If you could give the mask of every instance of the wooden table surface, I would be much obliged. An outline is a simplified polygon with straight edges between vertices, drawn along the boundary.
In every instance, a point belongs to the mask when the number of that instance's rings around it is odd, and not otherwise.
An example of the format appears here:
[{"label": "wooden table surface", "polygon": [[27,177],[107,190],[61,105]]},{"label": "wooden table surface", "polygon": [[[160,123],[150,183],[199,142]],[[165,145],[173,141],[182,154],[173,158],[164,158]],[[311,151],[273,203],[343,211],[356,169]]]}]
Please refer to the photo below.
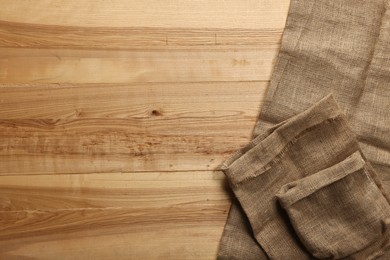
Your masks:
[{"label": "wooden table surface", "polygon": [[0,259],[215,259],[230,204],[230,196],[223,173],[217,170],[222,161],[249,141],[266,89],[277,53],[290,0],[226,0],[208,1],[179,0],[105,1],[47,0],[1,0],[0,6]]}]

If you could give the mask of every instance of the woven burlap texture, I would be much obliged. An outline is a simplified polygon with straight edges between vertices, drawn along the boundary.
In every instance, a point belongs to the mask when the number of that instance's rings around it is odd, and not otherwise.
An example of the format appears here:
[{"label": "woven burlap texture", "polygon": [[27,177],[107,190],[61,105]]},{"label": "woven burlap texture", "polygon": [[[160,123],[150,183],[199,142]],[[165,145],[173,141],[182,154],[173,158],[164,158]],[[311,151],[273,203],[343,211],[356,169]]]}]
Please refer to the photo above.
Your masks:
[{"label": "woven burlap texture", "polygon": [[[290,7],[280,50],[266,98],[261,108],[260,115],[253,133],[254,138],[260,140],[265,138],[282,122],[302,112],[331,92],[356,136],[365,158],[384,182],[384,189],[389,191],[386,180],[390,173],[390,33],[390,13],[388,1],[372,0],[291,0]],[[234,199],[221,241],[218,259],[265,259],[269,258],[255,239],[251,225],[241,206]],[[262,219],[256,220],[261,226]]]}]

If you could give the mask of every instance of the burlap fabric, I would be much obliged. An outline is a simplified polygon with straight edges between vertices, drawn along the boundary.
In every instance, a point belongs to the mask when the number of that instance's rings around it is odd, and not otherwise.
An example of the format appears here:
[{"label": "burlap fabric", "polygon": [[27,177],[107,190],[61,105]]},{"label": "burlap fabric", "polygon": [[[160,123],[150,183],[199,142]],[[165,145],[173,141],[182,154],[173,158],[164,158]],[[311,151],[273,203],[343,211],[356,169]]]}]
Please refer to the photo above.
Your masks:
[{"label": "burlap fabric", "polygon": [[[374,171],[363,159],[357,139],[331,95],[327,96],[313,106],[301,113],[271,128],[267,136],[261,135],[226,161],[222,167],[234,192],[248,219],[254,236],[269,258],[276,259],[311,259],[315,256],[321,258],[350,258],[360,254],[365,254],[369,257],[381,256],[387,247],[387,223],[390,219],[390,206],[382,190],[381,184]],[[380,246],[371,253],[372,244]],[[247,246],[242,244],[241,249]]]},{"label": "burlap fabric", "polygon": [[[347,122],[357,136],[364,158],[374,170],[362,172],[376,172],[385,184],[390,172],[390,13],[387,0],[292,0],[277,62],[275,66],[268,92],[253,134],[254,140],[238,153],[246,154],[258,141],[266,139],[288,120],[304,111],[331,92],[345,116],[341,122]],[[259,216],[254,220],[245,205],[239,197],[241,206],[233,202],[221,241],[218,259],[266,259],[270,257],[277,259],[294,259],[289,256],[269,255],[266,244],[259,243],[258,227],[263,227],[266,220]],[[250,209],[261,208],[271,199],[262,194],[270,194],[263,182],[256,183],[257,176],[240,188],[243,193],[247,186],[254,188],[244,194],[257,194],[256,203],[250,201]],[[309,243],[316,243],[309,238],[301,238],[299,225],[292,225],[292,234],[298,236],[293,239],[308,256],[313,257]],[[304,171],[298,179],[318,172],[339,163],[351,154],[343,153],[343,158],[328,161],[314,171]],[[293,164],[305,163],[309,159],[302,157],[302,151],[313,146],[308,143],[296,150],[302,161]],[[342,257],[351,252],[333,251],[327,247],[320,249],[336,257]],[[381,245],[371,241],[373,246],[360,252],[379,251],[384,248],[385,240]],[[229,177],[227,165],[234,164],[234,156],[224,163],[225,171]],[[255,167],[259,162],[255,160],[246,162],[249,167]],[[285,169],[285,176],[293,175],[294,169]],[[342,149],[342,142],[336,140],[332,145]],[[285,220],[294,222],[294,213]],[[325,153],[321,153],[315,158],[321,160]],[[361,200],[359,204],[371,204],[367,201]],[[289,179],[283,185],[296,179]],[[381,185],[378,181],[376,186],[380,189]],[[246,195],[254,199],[255,195]],[[384,226],[382,234],[386,234]],[[285,210],[290,213],[288,206]],[[352,252],[357,248],[350,248]],[[233,191],[235,186],[232,181]],[[276,245],[268,242],[272,246]]]},{"label": "burlap fabric", "polygon": [[[282,206],[287,212],[292,225],[300,240],[310,252],[314,256],[321,259],[338,259],[347,257],[366,248],[371,245],[377,243],[381,244],[388,239],[387,229],[390,218],[390,205],[372,178],[375,174],[372,169],[363,159],[359,150],[341,162],[308,177],[284,185],[277,195]],[[388,248],[385,243],[377,252],[373,252],[373,256],[368,255],[369,258],[375,256],[380,255]]]}]

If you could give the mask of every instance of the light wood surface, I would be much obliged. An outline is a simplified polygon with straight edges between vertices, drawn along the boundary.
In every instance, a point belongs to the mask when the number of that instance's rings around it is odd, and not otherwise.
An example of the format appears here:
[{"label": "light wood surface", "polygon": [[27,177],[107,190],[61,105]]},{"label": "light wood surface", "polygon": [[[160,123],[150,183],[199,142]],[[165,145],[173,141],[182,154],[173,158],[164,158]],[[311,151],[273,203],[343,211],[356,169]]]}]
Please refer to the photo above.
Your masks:
[{"label": "light wood surface", "polygon": [[290,0],[159,1],[153,0],[137,1],[1,0],[0,5],[0,259],[215,259],[230,203],[230,194],[224,175],[218,168],[222,161],[248,142],[263,100],[278,50]]}]

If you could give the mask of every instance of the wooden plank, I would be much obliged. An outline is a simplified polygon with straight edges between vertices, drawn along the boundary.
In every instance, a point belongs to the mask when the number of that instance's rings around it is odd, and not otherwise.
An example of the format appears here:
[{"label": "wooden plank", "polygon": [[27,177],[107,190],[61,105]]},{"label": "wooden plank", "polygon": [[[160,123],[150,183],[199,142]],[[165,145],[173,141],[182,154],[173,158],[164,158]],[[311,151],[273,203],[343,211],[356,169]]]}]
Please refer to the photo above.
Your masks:
[{"label": "wooden plank", "polygon": [[277,48],[255,47],[253,49],[231,50],[206,49],[192,50],[135,50],[131,51],[105,50],[73,50],[51,49],[30,49],[0,48],[0,83],[24,83],[29,82],[52,83],[111,83],[134,82],[196,82],[219,81],[258,81],[269,80],[274,62],[277,54]]},{"label": "wooden plank", "polygon": [[253,118],[257,113],[269,82],[228,82],[220,83],[208,82],[206,83],[150,83],[106,84],[102,83],[94,84],[43,84],[39,83],[23,84],[0,84],[0,119],[78,119],[89,118],[134,119],[171,119],[188,118],[223,117],[237,115]]},{"label": "wooden plank", "polygon": [[87,174],[27,176],[0,176],[0,224],[0,257],[5,259],[30,258],[49,259],[59,255],[67,259],[73,258],[78,259],[132,259],[141,257],[151,259],[163,258],[198,259],[215,259],[218,244],[226,218],[230,202],[229,197],[225,189],[226,183],[222,172],[174,172]]},{"label": "wooden plank", "polygon": [[136,48],[145,49],[149,49],[167,47],[194,46],[217,46],[258,45],[272,47],[278,46],[280,42],[282,34],[282,28],[237,29],[203,28],[164,28],[142,27],[100,27],[66,26],[17,23],[10,22],[0,21],[0,47],[46,48],[89,49],[132,49]]},{"label": "wooden plank", "polygon": [[247,28],[256,29],[260,26],[267,28],[283,28],[290,0],[247,0],[244,5],[241,0],[196,1],[187,0],[157,1],[152,0],[136,1],[126,1],[120,0],[89,2],[81,2],[74,0],[44,0],[39,2],[32,0],[2,0],[0,11],[0,18],[5,21],[39,24],[74,26],[81,26],[96,27],[100,26],[121,27],[175,27],[205,28],[209,27],[224,28]]},{"label": "wooden plank", "polygon": [[212,169],[218,166],[222,160],[249,141],[250,133],[254,125],[254,119],[247,119],[240,116],[228,116],[224,117],[197,119],[191,118],[174,120],[164,119],[142,120],[120,119],[83,119],[67,121],[56,120],[52,121],[44,120],[0,120],[0,159],[1,163],[0,174],[33,174],[62,172],[66,173],[79,172],[147,171],[160,170],[203,170]]},{"label": "wooden plank", "polygon": [[[193,208],[194,212],[182,211],[181,215],[173,210],[166,212],[160,210],[150,213],[157,217],[148,221],[149,215],[136,217],[131,217],[117,210],[105,210],[106,216],[123,216],[108,223],[98,219],[84,222],[83,226],[66,225],[66,218],[70,221],[84,220],[90,218],[102,217],[86,211],[66,212],[58,212],[56,217],[64,219],[65,224],[44,234],[31,234],[24,238],[9,239],[5,241],[0,241],[1,250],[0,257],[7,260],[18,259],[95,259],[99,260],[114,259],[216,259],[219,242],[226,219],[226,213],[222,214],[219,209],[203,210],[200,217],[190,215],[201,208]],[[34,220],[48,219],[43,223],[51,224],[52,214],[46,214]],[[191,224],[185,223],[183,218],[194,219]],[[169,219],[161,217],[162,214],[173,216]],[[103,226],[109,225],[110,229]],[[35,223],[25,223],[34,225]]]},{"label": "wooden plank", "polygon": [[0,174],[33,174],[62,172],[67,173],[147,171],[198,170],[208,170],[216,168],[226,157],[248,142],[266,90],[267,82],[230,83],[128,84],[88,84],[82,85],[62,84],[38,84],[0,85],[0,104],[2,108],[0,115]]},{"label": "wooden plank", "polygon": [[228,205],[228,195],[226,191],[227,184],[224,175],[221,171],[188,171],[186,172],[154,172],[104,173],[43,175],[0,176],[0,212],[37,211],[50,211],[84,209],[131,209],[138,210],[158,208],[176,208],[196,206],[208,207],[218,204]]}]

